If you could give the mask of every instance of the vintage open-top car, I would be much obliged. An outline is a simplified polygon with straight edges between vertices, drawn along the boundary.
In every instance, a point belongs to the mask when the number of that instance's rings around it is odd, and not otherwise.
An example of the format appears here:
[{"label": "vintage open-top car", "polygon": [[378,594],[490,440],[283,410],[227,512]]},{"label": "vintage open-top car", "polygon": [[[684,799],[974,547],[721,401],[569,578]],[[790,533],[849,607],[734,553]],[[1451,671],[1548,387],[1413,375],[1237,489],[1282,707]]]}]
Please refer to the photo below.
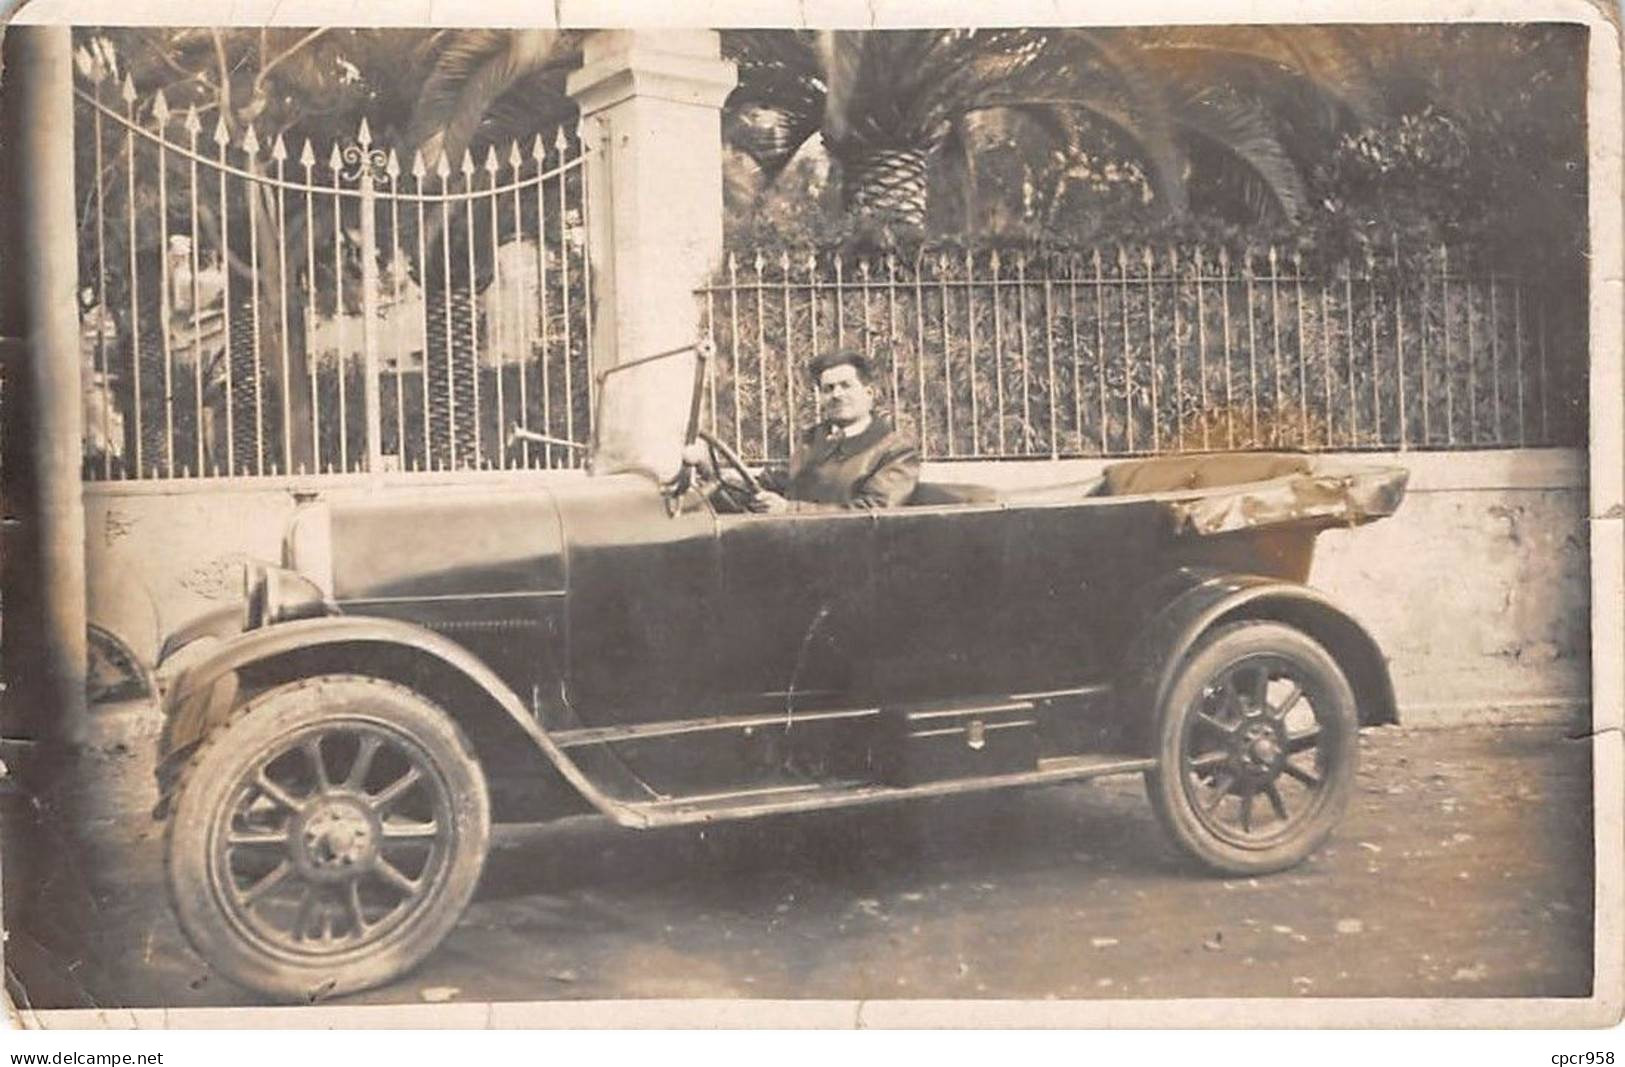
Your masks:
[{"label": "vintage open-top car", "polygon": [[290,521],[280,566],[250,567],[245,602],[173,633],[162,651],[165,720],[158,773],[173,907],[190,942],[222,974],[274,997],[296,999],[353,991],[390,980],[425,958],[457,921],[479,879],[492,823],[595,810],[623,827],[646,828],[1142,772],[1156,812],[1175,841],[1213,871],[1254,874],[1293,866],[1319,846],[1342,814],[1354,783],[1357,727],[1395,716],[1385,659],[1365,630],[1305,582],[1317,532],[1392,514],[1404,494],[1405,472],[1280,453],[1188,456],[1119,462],[1097,479],[1016,491],[923,483],[907,506],[880,510],[809,509],[762,516],[738,507],[756,483],[733,450],[697,429],[704,345],[623,364],[601,376],[590,473],[546,484],[386,493],[355,503],[310,502]]}]

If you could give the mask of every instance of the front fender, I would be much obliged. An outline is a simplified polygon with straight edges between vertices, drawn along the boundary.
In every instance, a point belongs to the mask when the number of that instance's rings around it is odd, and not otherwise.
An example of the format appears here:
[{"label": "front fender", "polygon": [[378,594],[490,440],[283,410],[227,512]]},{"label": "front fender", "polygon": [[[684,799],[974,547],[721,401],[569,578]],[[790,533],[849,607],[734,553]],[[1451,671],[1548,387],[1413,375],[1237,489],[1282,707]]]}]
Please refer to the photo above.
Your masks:
[{"label": "front fender", "polygon": [[[599,790],[554,743],[517,694],[480,659],[461,646],[439,634],[411,623],[378,617],[332,616],[273,624],[225,640],[206,657],[180,671],[164,698],[165,721],[159,740],[158,776],[161,793],[167,798],[180,763],[209,732],[226,721],[240,701],[237,697],[244,679],[277,682],[284,680],[289,656],[342,649],[345,661],[385,660],[389,653],[405,652],[452,673],[484,694],[499,712],[535,744],[566,781],[597,809],[624,824],[637,824],[639,816]],[[369,658],[369,646],[377,653]]]},{"label": "front fender", "polygon": [[239,600],[220,606],[194,618],[164,638],[155,663],[155,669],[162,669],[186,648],[201,640],[227,640],[244,632],[245,605]]},{"label": "front fender", "polygon": [[1386,660],[1375,640],[1361,624],[1323,594],[1305,585],[1262,576],[1183,569],[1157,588],[1164,599],[1148,604],[1125,661],[1126,667],[1115,688],[1120,695],[1120,708],[1130,720],[1147,725],[1162,708],[1183,662],[1202,637],[1217,625],[1245,619],[1269,619],[1295,626],[1324,645],[1347,676],[1356,697],[1362,726],[1397,722],[1397,706]]}]

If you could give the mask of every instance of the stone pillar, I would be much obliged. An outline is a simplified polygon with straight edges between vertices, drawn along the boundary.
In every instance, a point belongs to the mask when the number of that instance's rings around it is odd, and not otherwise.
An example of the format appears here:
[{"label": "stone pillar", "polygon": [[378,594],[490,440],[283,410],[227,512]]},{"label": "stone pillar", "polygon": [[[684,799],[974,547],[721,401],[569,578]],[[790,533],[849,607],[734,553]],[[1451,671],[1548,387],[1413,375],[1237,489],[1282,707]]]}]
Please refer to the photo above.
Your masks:
[{"label": "stone pillar", "polygon": [[583,66],[568,78],[568,92],[581,108],[584,140],[591,150],[586,164],[590,250],[595,273],[594,366],[599,372],[620,362],[691,343],[702,323],[693,290],[707,279],[722,257],[723,219],[721,106],[737,81],[734,63],[721,59],[719,35],[712,30],[598,30],[586,40]]},{"label": "stone pillar", "polygon": [[[77,250],[71,36],[68,26],[12,26],[4,36],[4,82],[0,87],[0,221],[0,347],[7,362],[3,499],[9,521],[0,530],[4,591],[5,716],[0,721],[0,757],[9,765],[0,780],[0,882],[11,932],[6,967],[38,1002],[67,1007],[93,1006],[103,965],[85,916],[96,914],[84,830],[90,791],[105,787],[110,762],[86,757],[85,670],[86,610],[84,521],[81,489],[82,403],[77,304]],[[24,746],[5,743],[19,734],[39,743]]]},{"label": "stone pillar", "polygon": [[81,489],[82,409],[78,319],[72,43],[68,27],[13,27],[5,38],[4,145],[6,200],[22,206],[6,229],[1,284],[8,292],[0,332],[23,340],[12,366],[20,379],[7,382],[8,419],[23,439],[7,441],[7,504],[22,521],[6,533],[8,551],[5,640],[10,682],[28,692],[10,694],[29,710],[26,727],[35,737],[77,742],[83,725],[86,642],[85,530]]}]

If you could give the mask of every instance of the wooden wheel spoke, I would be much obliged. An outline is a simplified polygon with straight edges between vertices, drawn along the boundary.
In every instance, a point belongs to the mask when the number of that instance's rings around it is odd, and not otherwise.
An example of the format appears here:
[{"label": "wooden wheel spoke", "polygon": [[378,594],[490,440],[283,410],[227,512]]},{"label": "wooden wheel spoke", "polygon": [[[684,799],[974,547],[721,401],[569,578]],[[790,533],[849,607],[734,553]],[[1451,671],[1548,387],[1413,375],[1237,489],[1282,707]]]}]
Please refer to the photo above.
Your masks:
[{"label": "wooden wheel spoke", "polygon": [[1289,736],[1286,740],[1285,748],[1288,755],[1292,755],[1315,749],[1319,742],[1320,732],[1318,728],[1301,734]]},{"label": "wooden wheel spoke", "polygon": [[1272,781],[1264,787],[1264,791],[1278,819],[1285,823],[1289,818],[1288,811],[1280,792]]},{"label": "wooden wheel spoke", "polygon": [[251,907],[268,892],[284,882],[294,869],[291,860],[285,858],[273,869],[241,894],[242,903],[246,907]]},{"label": "wooden wheel spoke", "polygon": [[256,773],[253,785],[261,794],[275,803],[293,812],[300,812],[303,807],[303,802],[292,797],[283,787],[272,781],[263,767]]},{"label": "wooden wheel spoke", "polygon": [[380,855],[376,859],[374,869],[382,880],[409,897],[415,896],[420,890],[420,882],[409,878],[384,857]]},{"label": "wooden wheel spoke", "polygon": [[358,939],[365,938],[368,928],[360,898],[359,879],[352,879],[347,886],[346,900],[350,919],[353,925],[354,936]]},{"label": "wooden wheel spoke", "polygon": [[1229,772],[1221,775],[1214,781],[1214,795],[1204,806],[1204,813],[1212,814],[1229,794],[1234,782],[1234,778]]},{"label": "wooden wheel spoke", "polygon": [[324,903],[319,910],[318,940],[331,943],[334,939],[334,911]]},{"label": "wooden wheel spoke", "polygon": [[360,791],[371,767],[373,759],[382,743],[382,739],[370,734],[362,735],[357,753],[344,782],[347,789]]},{"label": "wooden wheel spoke", "polygon": [[411,788],[422,776],[421,772],[416,766],[412,766],[399,778],[388,786],[384,790],[370,798],[371,805],[375,811],[381,812]]},{"label": "wooden wheel spoke", "polygon": [[1298,766],[1289,759],[1284,761],[1281,768],[1282,772],[1311,788],[1319,788],[1322,780],[1315,774]]},{"label": "wooden wheel spoke", "polygon": [[299,902],[291,932],[294,941],[304,941],[310,925],[311,915],[316,903],[317,895],[315,887],[307,885]]},{"label": "wooden wheel spoke", "polygon": [[1193,770],[1204,770],[1222,765],[1229,761],[1230,757],[1228,753],[1222,750],[1207,753],[1188,759],[1188,767]]},{"label": "wooden wheel spoke", "polygon": [[287,833],[283,830],[238,830],[228,832],[225,843],[229,847],[266,847],[287,845]]},{"label": "wooden wheel spoke", "polygon": [[387,841],[407,841],[435,838],[439,833],[438,822],[432,820],[424,823],[408,822],[382,822],[382,837]]},{"label": "wooden wheel spoke", "polygon": [[1228,725],[1205,711],[1196,712],[1196,717],[1199,722],[1225,737],[1233,736],[1236,726]]},{"label": "wooden wheel spoke", "polygon": [[310,737],[303,742],[301,747],[310,763],[315,776],[318,791],[324,791],[330,788],[332,783],[328,775],[320,743],[320,737]]},{"label": "wooden wheel spoke", "polygon": [[1293,681],[1293,688],[1289,695],[1282,702],[1279,706],[1272,708],[1270,714],[1272,718],[1278,721],[1282,720],[1293,710],[1303,697],[1303,688]]},{"label": "wooden wheel spoke", "polygon": [[1256,664],[1250,668],[1253,680],[1250,693],[1248,695],[1252,698],[1254,709],[1264,709],[1268,707],[1267,693],[1270,680],[1269,671],[1261,664]]},{"label": "wooden wheel spoke", "polygon": [[1242,796],[1240,811],[1240,819],[1243,832],[1251,832],[1252,826],[1252,808],[1256,793],[1247,793]]}]

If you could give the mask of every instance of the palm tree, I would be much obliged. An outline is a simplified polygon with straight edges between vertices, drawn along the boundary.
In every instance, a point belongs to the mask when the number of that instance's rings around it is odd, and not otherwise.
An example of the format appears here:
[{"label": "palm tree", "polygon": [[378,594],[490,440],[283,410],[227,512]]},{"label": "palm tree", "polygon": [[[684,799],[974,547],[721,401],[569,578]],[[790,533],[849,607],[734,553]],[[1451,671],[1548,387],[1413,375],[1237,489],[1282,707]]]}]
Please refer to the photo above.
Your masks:
[{"label": "palm tree", "polygon": [[1106,133],[1144,163],[1159,207],[1176,216],[1189,209],[1192,191],[1223,188],[1257,215],[1273,212],[1292,218],[1304,205],[1303,156],[1289,142],[1372,115],[1379,102],[1343,30],[1247,27],[1192,30],[941,30],[852,32],[748,31],[724,33],[725,48],[740,64],[740,85],[728,104],[734,113],[751,116],[739,141],[770,181],[816,131],[843,170],[846,203],[862,219],[917,228],[926,222],[927,166],[938,157],[960,170],[968,202],[975,202],[976,157],[992,131],[1024,125],[1042,132],[1065,157]]}]

